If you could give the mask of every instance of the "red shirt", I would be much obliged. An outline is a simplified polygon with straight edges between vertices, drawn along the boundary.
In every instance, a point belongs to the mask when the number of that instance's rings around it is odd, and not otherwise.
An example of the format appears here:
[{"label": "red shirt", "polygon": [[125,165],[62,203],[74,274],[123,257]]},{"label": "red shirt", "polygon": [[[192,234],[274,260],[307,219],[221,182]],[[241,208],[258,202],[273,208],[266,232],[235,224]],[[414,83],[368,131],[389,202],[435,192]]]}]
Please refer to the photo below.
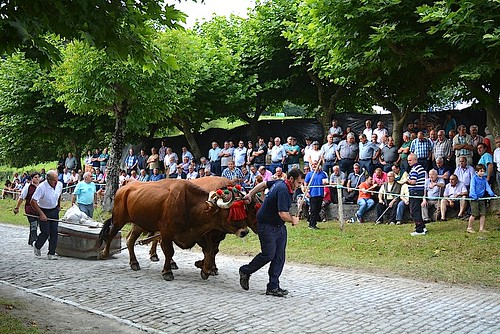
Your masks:
[{"label": "red shirt", "polygon": [[359,186],[359,191],[358,200],[361,199],[370,199],[372,194],[371,192],[364,192],[361,190],[365,190],[370,188],[371,186],[367,184],[366,180],[365,182],[362,182]]}]

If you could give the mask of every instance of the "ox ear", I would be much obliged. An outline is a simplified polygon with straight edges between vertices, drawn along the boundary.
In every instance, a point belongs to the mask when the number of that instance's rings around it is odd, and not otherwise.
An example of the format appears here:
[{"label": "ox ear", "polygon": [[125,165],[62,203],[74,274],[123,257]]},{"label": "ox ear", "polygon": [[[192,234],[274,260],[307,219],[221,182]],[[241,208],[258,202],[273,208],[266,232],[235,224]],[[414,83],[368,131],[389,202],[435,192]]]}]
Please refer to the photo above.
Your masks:
[{"label": "ox ear", "polygon": [[219,207],[217,205],[210,201],[207,201],[205,202],[206,206],[204,210],[204,213],[207,214],[212,214],[216,213],[219,209]]}]

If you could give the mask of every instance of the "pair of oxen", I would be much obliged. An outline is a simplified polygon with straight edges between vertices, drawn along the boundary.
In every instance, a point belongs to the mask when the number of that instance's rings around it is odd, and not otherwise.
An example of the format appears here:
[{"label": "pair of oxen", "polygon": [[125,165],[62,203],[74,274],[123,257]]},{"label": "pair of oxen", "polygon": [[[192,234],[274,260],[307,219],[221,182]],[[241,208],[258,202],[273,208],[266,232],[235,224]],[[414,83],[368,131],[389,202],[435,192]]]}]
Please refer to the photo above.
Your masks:
[{"label": "pair of oxen", "polygon": [[[201,268],[201,277],[206,280],[211,275],[216,275],[218,271],[215,262],[215,257],[219,250],[219,244],[225,238],[226,234],[235,234],[240,237],[248,235],[248,227],[256,231],[256,216],[259,200],[254,197],[250,203],[241,202],[243,193],[234,189],[232,181],[221,177],[206,177],[190,181],[170,179],[154,182],[132,182],[120,188],[115,197],[112,217],[105,222],[100,234],[100,242],[105,241],[106,245],[102,251],[100,256],[103,260],[109,256],[111,241],[126,223],[133,223],[132,229],[127,238],[127,244],[130,260],[130,265],[133,270],[139,270],[140,266],[134,251],[134,245],[143,232],[159,232],[161,237],[160,243],[166,260],[161,274],[166,281],[175,279],[171,269],[176,269],[176,265],[173,260],[174,250],[173,243],[183,249],[188,249],[197,244],[201,247],[205,258],[195,263],[196,267]],[[230,206],[239,201],[240,213],[235,215]],[[156,254],[156,245],[153,245],[150,255],[153,261]]]}]

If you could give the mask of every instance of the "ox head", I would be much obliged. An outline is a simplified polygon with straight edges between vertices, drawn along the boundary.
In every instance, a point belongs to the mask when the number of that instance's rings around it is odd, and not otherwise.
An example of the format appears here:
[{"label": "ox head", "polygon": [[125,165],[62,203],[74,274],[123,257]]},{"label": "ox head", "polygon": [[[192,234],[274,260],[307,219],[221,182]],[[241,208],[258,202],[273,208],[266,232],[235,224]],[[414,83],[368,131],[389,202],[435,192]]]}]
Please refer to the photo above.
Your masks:
[{"label": "ox head", "polygon": [[227,214],[227,218],[228,230],[240,237],[245,237],[248,233],[249,213],[248,215],[247,205],[243,199],[245,192],[243,188],[239,185],[222,188],[210,192],[207,202],[210,208],[218,210],[220,209],[224,216]]}]

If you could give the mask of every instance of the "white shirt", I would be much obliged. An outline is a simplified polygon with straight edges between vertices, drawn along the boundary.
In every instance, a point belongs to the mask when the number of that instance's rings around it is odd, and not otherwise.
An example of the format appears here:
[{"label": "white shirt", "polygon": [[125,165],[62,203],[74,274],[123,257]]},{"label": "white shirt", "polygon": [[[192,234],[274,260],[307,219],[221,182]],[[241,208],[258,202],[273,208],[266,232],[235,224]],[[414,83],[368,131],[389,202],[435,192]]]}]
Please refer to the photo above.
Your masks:
[{"label": "white shirt", "polygon": [[366,128],[363,130],[363,134],[365,134],[367,139],[370,140],[371,140],[371,137],[373,133],[373,129],[371,128]]},{"label": "white shirt", "polygon": [[241,147],[237,147],[234,151],[233,153],[235,165],[238,167],[245,165],[246,160],[246,156],[247,150],[245,147],[239,148]]},{"label": "white shirt", "polygon": [[51,187],[47,181],[43,181],[37,188],[32,197],[32,201],[33,200],[37,201],[39,207],[43,209],[53,209],[58,205],[60,194],[61,196],[63,186],[61,182],[57,182],[55,189]]},{"label": "white shirt", "polygon": [[500,174],[500,148],[496,148],[494,151],[493,161],[497,164],[497,169]]},{"label": "white shirt", "polygon": [[377,136],[377,142],[380,144],[384,143],[383,142],[383,137],[388,134],[388,132],[386,128],[383,128],[379,129],[378,127],[373,130],[373,134],[376,134]]}]

